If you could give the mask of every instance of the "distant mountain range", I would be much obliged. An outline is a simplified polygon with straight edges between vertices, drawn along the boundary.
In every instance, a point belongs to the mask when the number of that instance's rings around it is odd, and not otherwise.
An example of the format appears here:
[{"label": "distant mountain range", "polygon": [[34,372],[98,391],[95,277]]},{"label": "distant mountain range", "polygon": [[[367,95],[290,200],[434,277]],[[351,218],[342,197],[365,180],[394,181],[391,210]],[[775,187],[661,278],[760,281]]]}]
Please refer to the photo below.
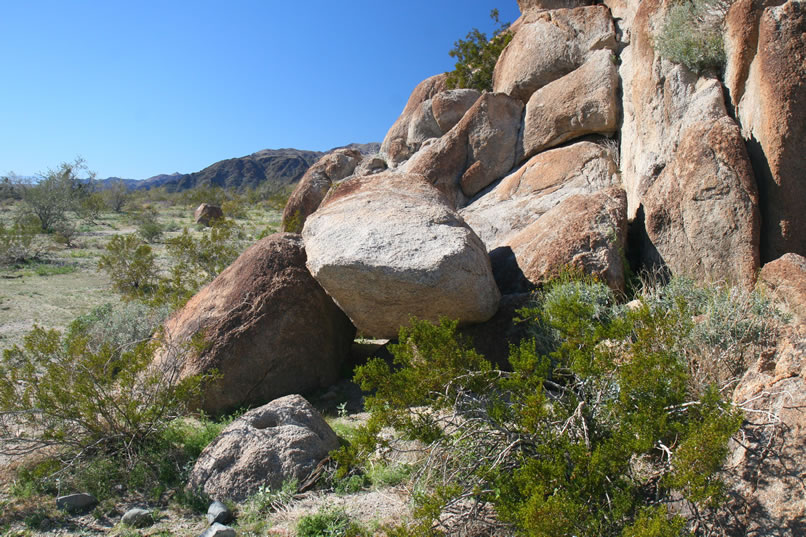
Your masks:
[{"label": "distant mountain range", "polygon": [[[163,187],[172,192],[187,190],[199,186],[215,186],[227,188],[253,188],[267,181],[279,185],[293,184],[301,179],[307,169],[324,155],[340,148],[335,148],[325,152],[289,149],[265,149],[243,157],[227,159],[214,163],[200,171],[187,174],[178,173],[157,175],[144,180],[140,180],[112,177],[96,180],[97,185],[102,188],[121,182],[129,189],[138,190]],[[365,154],[373,154],[379,152],[380,143],[354,144],[342,147],[354,148]]]}]

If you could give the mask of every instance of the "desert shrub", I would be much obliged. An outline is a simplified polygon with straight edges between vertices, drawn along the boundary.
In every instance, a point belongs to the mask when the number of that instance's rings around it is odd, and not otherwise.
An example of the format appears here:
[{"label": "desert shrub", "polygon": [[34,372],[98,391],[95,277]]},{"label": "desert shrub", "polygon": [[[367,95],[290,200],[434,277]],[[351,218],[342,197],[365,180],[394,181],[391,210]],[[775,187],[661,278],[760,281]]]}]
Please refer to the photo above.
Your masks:
[{"label": "desert shrub", "polygon": [[166,241],[167,250],[172,262],[171,274],[174,279],[181,279],[194,292],[203,285],[213,279],[236,259],[246,245],[246,238],[242,228],[233,221],[228,219],[219,219],[214,222],[212,226],[196,237],[185,228],[182,234]]},{"label": "desert shrub", "polygon": [[158,282],[156,258],[150,247],[137,237],[131,235],[115,235],[106,246],[106,253],[101,256],[98,264],[99,268],[105,271],[112,281],[112,286],[126,298],[141,298],[153,292]]},{"label": "desert shrub", "polygon": [[137,228],[137,234],[145,241],[149,243],[156,243],[163,237],[164,227],[160,224],[158,212],[153,207],[146,207],[134,216]]},{"label": "desert shrub", "polygon": [[8,225],[0,223],[0,265],[8,265],[36,258],[44,251],[46,243],[36,234],[41,230],[37,220],[23,217]]},{"label": "desert shrub", "polygon": [[151,339],[157,330],[172,312],[168,306],[151,306],[138,301],[129,301],[114,305],[109,303],[97,307],[88,313],[77,318],[68,326],[66,333],[68,340],[81,336],[86,337],[88,347],[94,352],[98,352],[105,346],[110,346],[117,354]]},{"label": "desert shrub", "polygon": [[682,0],[670,7],[666,15],[662,26],[655,38],[655,48],[661,56],[673,62],[682,64],[697,73],[712,69],[721,69],[725,61],[723,37],[725,16],[732,0]]},{"label": "desert shrub", "polygon": [[79,231],[74,222],[66,219],[55,224],[53,228],[53,240],[57,243],[62,244],[68,248],[71,248],[75,246],[75,241],[79,235]]},{"label": "desert shrub", "polygon": [[344,509],[334,508],[325,508],[314,514],[303,516],[299,521],[296,528],[298,537],[360,537],[368,534],[367,530],[353,520]]},{"label": "desert shrub", "polygon": [[116,181],[101,192],[101,195],[106,207],[116,213],[121,213],[123,209],[129,200],[130,196],[128,189],[123,181]]},{"label": "desert shrub", "polygon": [[229,218],[245,219],[247,216],[246,203],[240,196],[236,196],[232,199],[228,199],[222,203],[221,208],[224,215]]},{"label": "desert shrub", "polygon": [[28,212],[38,218],[41,230],[45,232],[51,232],[56,224],[66,219],[68,211],[77,211],[84,199],[91,193],[87,183],[84,179],[79,178],[79,174],[86,173],[90,180],[95,176],[88,169],[83,159],[77,158],[73,163],[61,163],[56,170],[49,170],[41,176],[38,182],[25,185],[20,185],[19,190],[21,198]]},{"label": "desert shrub", "polygon": [[448,73],[446,83],[449,88],[470,88],[482,91],[492,91],[492,78],[495,65],[501,53],[512,38],[512,34],[508,32],[509,24],[500,23],[498,9],[493,9],[490,15],[496,26],[492,38],[488,39],[486,34],[474,27],[467,35],[465,39],[456,40],[454,47],[449,53],[451,57],[456,59],[454,70]]},{"label": "desert shrub", "polygon": [[549,286],[519,315],[533,328],[533,336],[510,349],[511,371],[498,371],[457,334],[457,323],[443,320],[437,325],[418,320],[400,332],[399,344],[392,347],[394,367],[377,358],[358,368],[355,379],[371,394],[365,402],[372,416],[355,441],[334,455],[343,466],[364,460],[383,442],[377,435],[383,427],[392,426],[403,436],[428,443],[429,459],[415,474],[417,527],[399,534],[426,535],[436,530],[457,532],[466,525],[482,523],[492,507],[498,518],[487,523],[522,535],[545,536],[578,535],[680,535],[687,521],[667,510],[669,502],[680,501],[693,516],[706,518],[725,498],[718,472],[727,453],[727,442],[740,426],[742,417],[713,384],[694,390],[685,348],[694,328],[690,301],[679,296],[656,308],[646,299],[629,308],[618,305],[609,289],[601,283],[563,279]]}]

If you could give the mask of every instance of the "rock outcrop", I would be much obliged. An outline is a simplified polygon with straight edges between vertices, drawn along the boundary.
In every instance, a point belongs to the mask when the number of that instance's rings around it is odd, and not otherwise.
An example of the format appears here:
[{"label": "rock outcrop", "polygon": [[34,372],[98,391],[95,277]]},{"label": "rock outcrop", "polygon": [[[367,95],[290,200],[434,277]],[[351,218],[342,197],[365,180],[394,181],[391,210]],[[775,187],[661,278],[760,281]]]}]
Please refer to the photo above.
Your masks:
[{"label": "rock outcrop", "polygon": [[769,261],[789,252],[806,255],[806,155],[803,149],[806,132],[806,7],[801,1],[740,0],[731,8],[727,20],[727,39],[728,63],[726,75],[726,85],[752,159],[760,195],[762,219],[762,261]]},{"label": "rock outcrop", "polygon": [[[179,367],[182,377],[217,371],[219,378],[205,387],[200,408],[213,415],[242,406],[260,404],[290,393],[302,393],[329,385],[336,380],[342,360],[348,355],[355,331],[348,319],[307,271],[305,250],[298,234],[276,234],[265,238],[249,248],[229,267],[191,299],[186,305],[169,319],[165,326],[166,337],[169,343],[156,358],[156,365],[164,368]],[[187,353],[177,357],[173,351],[192,340],[196,342]],[[199,337],[205,342],[198,346]]]},{"label": "rock outcrop", "polygon": [[800,322],[806,324],[806,258],[798,254],[788,253],[773,261],[764,265],[759,276],[760,281],[783,301],[787,307],[797,318]]},{"label": "rock outcrop", "polygon": [[324,156],[307,170],[290,197],[284,209],[282,219],[282,231],[297,233],[301,231],[308,216],[316,210],[334,182],[345,178],[352,174],[361,162],[363,157],[358,150],[347,148],[336,150]]},{"label": "rock outcrop", "polygon": [[284,482],[293,479],[303,481],[328,454],[339,446],[337,436],[309,402],[298,395],[288,395],[246,413],[224,429],[202,452],[189,475],[188,488],[194,491],[201,492],[216,500],[243,501],[263,486],[278,490]]},{"label": "rock outcrop", "polygon": [[600,50],[593,53],[581,67],[534,92],[526,105],[524,121],[519,144],[518,163],[542,151],[583,135],[596,133],[611,134],[617,130],[620,107],[617,99],[618,73],[611,50]]},{"label": "rock outcrop", "polygon": [[484,93],[449,132],[414,155],[406,165],[406,172],[423,176],[445,194],[455,208],[459,208],[471,197],[494,181],[505,175],[515,163],[515,145],[518,138],[523,104],[518,100],[501,93]]},{"label": "rock outcrop", "polygon": [[318,211],[307,220],[303,233],[308,257],[307,266],[317,280],[347,314],[361,333],[367,336],[395,338],[400,327],[408,324],[411,316],[432,320],[443,316],[469,323],[486,321],[495,313],[500,295],[494,281],[488,257],[482,242],[450,206],[442,194],[419,175],[386,172],[378,175],[348,179],[330,192]]},{"label": "rock outcrop", "polygon": [[644,244],[642,249],[646,257],[645,262],[651,265],[659,264],[669,268],[675,274],[683,274],[702,281],[724,280],[751,286],[759,266],[759,239],[760,219],[758,209],[758,198],[752,171],[738,128],[733,121],[726,117],[718,121],[695,124],[685,132],[675,156],[642,198],[646,233],[652,245]]},{"label": "rock outcrop", "polygon": [[[493,78],[493,91],[506,93],[526,103],[534,92],[549,83],[577,69],[597,50],[605,49],[614,50],[616,46],[614,26],[608,9],[602,5],[572,9],[556,9],[530,14],[521,21],[513,38],[502,53],[495,67]],[[538,6],[554,5],[567,8],[571,2],[558,0],[553,2],[531,2],[530,11],[536,10]]]},{"label": "rock outcrop", "polygon": [[586,194],[620,184],[617,167],[609,150],[601,145],[586,141],[546,151],[535,156],[513,173],[503,179],[491,189],[459,212],[485,243],[489,251],[508,244],[514,236],[569,196],[576,194]]},{"label": "rock outcrop", "polygon": [[567,268],[573,268],[597,277],[616,290],[624,290],[624,258],[627,228],[626,207],[626,194],[618,186],[590,194],[579,194],[568,197],[510,240],[508,245],[512,250],[518,265],[527,279],[534,283],[544,282]]},{"label": "rock outcrop", "polygon": [[428,78],[417,85],[410,96],[406,105],[400,116],[389,130],[382,143],[380,151],[388,164],[393,167],[406,160],[410,157],[413,151],[408,144],[408,137],[411,120],[418,112],[423,102],[428,100],[446,89],[446,74],[440,74]]},{"label": "rock outcrop", "polygon": [[222,209],[218,206],[202,203],[194,212],[194,223],[209,227],[214,220],[223,218],[224,216]]}]

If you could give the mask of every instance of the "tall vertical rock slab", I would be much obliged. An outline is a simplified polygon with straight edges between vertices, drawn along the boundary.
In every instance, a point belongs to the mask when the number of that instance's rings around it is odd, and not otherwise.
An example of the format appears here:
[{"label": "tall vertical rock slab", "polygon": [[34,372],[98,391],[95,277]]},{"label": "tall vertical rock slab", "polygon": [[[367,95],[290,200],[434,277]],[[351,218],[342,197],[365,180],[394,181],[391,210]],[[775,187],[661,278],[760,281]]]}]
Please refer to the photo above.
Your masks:
[{"label": "tall vertical rock slab", "polygon": [[727,21],[728,63],[726,81],[743,135],[746,140],[758,183],[762,216],[762,260],[769,261],[789,252],[806,255],[806,112],[806,6],[803,2],[792,0],[785,3],[759,0],[741,0],[731,8]]},{"label": "tall vertical rock slab", "polygon": [[642,202],[645,213],[645,227],[651,246],[645,244],[644,252],[650,265],[661,264],[673,272],[706,281],[725,279],[733,283],[752,285],[759,266],[759,238],[760,221],[757,193],[752,172],[738,128],[728,117],[718,121],[695,124],[684,133],[676,154],[644,196]]}]

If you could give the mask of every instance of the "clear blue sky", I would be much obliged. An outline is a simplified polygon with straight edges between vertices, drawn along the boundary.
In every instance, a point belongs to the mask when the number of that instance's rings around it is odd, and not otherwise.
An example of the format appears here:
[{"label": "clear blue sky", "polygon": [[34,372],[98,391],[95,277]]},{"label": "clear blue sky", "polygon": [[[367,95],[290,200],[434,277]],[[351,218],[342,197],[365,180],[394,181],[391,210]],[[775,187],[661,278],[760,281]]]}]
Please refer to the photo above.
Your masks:
[{"label": "clear blue sky", "polygon": [[380,141],[400,113],[413,87],[426,77],[451,69],[454,61],[447,55],[456,39],[464,37],[473,26],[491,33],[490,9],[499,8],[502,21],[512,21],[519,15],[516,0],[366,0],[293,2],[272,0],[173,1],[73,0],[0,0],[0,174],[32,175],[82,155],[100,178],[111,176],[141,179],[161,173],[196,171],[216,161],[268,148],[290,147],[321,150],[353,142]]}]

